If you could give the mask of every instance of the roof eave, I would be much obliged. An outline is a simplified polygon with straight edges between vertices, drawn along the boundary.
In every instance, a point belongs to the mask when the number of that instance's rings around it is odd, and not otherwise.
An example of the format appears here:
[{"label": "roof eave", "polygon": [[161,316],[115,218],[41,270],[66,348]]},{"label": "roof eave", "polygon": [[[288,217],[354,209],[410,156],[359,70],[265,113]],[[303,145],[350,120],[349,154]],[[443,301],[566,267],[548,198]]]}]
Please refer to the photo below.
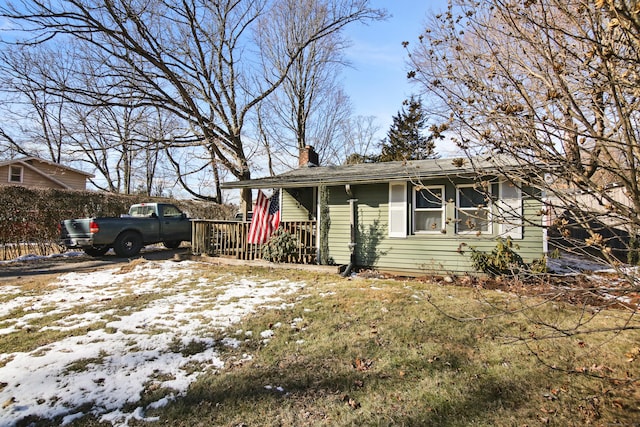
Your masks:
[{"label": "roof eave", "polygon": [[457,159],[435,159],[419,161],[378,163],[367,165],[363,164],[359,165],[333,166],[294,170],[277,176],[260,178],[248,180],[223,183],[219,186],[223,189],[248,189],[287,188],[316,187],[325,185],[332,186],[362,184],[371,184],[405,180],[428,180],[447,178],[465,178],[474,177],[480,174],[487,176],[501,174],[510,169],[522,170],[522,166],[516,163],[506,162],[500,158],[496,158],[497,162],[489,162],[487,158],[466,162],[459,165]]},{"label": "roof eave", "polygon": [[456,174],[448,173],[442,173],[419,176],[407,174],[399,174],[384,176],[380,176],[375,178],[367,177],[344,177],[323,179],[321,178],[315,178],[292,180],[288,180],[280,178],[270,178],[231,182],[223,183],[220,185],[221,189],[247,189],[296,188],[314,187],[324,185],[337,186],[346,185],[369,184],[386,183],[392,181],[415,179],[439,179],[453,176],[460,177],[471,177],[476,174],[471,171],[460,171]]},{"label": "roof eave", "polygon": [[11,165],[18,163],[22,164],[27,163],[30,161],[35,161],[43,163],[66,170],[91,178],[94,177],[94,174],[87,172],[68,166],[50,161],[34,156],[24,157],[2,161],[0,163],[0,167]]}]

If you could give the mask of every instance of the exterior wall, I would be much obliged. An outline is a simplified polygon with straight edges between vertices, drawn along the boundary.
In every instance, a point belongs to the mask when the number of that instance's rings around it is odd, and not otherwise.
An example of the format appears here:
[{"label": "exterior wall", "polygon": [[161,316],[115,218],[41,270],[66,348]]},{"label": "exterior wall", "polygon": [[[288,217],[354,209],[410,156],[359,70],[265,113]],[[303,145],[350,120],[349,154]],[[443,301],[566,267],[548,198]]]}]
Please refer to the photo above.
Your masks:
[{"label": "exterior wall", "polygon": [[[64,187],[40,174],[26,166],[17,163],[13,166],[22,166],[23,170],[22,183],[9,182],[9,171],[12,165],[5,165],[0,167],[0,185],[19,185],[27,187],[46,188],[57,188],[62,189]],[[35,167],[44,174],[52,177],[76,190],[82,190],[86,189],[86,176],[64,168],[35,161],[30,161],[31,166]]]},{"label": "exterior wall", "polygon": [[64,187],[50,180],[30,169],[24,166],[23,167],[22,182],[9,182],[9,175],[10,165],[0,167],[0,185],[8,186],[11,185],[17,185],[26,187],[45,188],[55,188],[62,189]]},{"label": "exterior wall", "polygon": [[31,165],[37,168],[45,174],[58,180],[71,187],[71,189],[78,190],[86,190],[86,176],[62,167],[58,167],[54,165],[32,161]]},{"label": "exterior wall", "polygon": [[[351,186],[353,197],[357,199],[357,234],[356,259],[359,266],[370,266],[382,271],[411,275],[474,272],[471,265],[469,247],[488,252],[496,247],[496,239],[499,235],[497,224],[493,224],[492,233],[456,235],[455,221],[448,221],[444,231],[431,234],[408,234],[403,238],[389,238],[388,233],[389,209],[389,184],[371,184],[366,185]],[[348,264],[350,259],[350,218],[349,197],[346,193],[344,187],[330,187],[329,204],[331,223],[329,233],[329,244],[330,256],[336,264]],[[521,239],[514,239],[514,243],[519,247],[515,250],[528,262],[543,256],[543,231],[540,226],[524,226]],[[447,180],[423,182],[427,185],[445,185],[446,218],[455,218],[455,185]],[[538,225],[542,224],[541,204],[533,198],[524,196],[523,209],[526,220]],[[411,186],[407,185],[408,203],[411,204]],[[410,217],[411,205],[406,212]]]},{"label": "exterior wall", "polygon": [[281,219],[283,221],[306,221],[315,219],[315,214],[316,206],[314,198],[315,193],[313,188],[305,188],[301,189],[283,189],[282,194]]},{"label": "exterior wall", "polygon": [[[14,182],[10,182],[10,175],[9,177],[11,167],[9,166],[11,165],[3,165],[5,166],[0,166],[0,185],[6,186],[13,185],[21,185],[21,183]],[[24,170],[23,168],[23,182],[24,180]]]}]

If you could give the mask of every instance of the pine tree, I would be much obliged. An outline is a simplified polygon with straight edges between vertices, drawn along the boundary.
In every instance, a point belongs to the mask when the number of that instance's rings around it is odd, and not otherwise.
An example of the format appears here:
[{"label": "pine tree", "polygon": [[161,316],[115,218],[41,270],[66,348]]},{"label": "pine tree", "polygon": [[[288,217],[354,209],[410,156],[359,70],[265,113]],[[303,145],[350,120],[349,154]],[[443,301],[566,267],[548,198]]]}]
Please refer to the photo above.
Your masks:
[{"label": "pine tree", "polygon": [[421,99],[412,95],[410,99],[403,101],[403,107],[393,119],[393,123],[387,133],[387,137],[382,142],[381,154],[376,159],[381,162],[404,160],[415,160],[433,158],[437,158],[435,151],[435,137],[442,137],[436,132],[429,136],[423,135],[427,124],[427,119],[424,112]]}]

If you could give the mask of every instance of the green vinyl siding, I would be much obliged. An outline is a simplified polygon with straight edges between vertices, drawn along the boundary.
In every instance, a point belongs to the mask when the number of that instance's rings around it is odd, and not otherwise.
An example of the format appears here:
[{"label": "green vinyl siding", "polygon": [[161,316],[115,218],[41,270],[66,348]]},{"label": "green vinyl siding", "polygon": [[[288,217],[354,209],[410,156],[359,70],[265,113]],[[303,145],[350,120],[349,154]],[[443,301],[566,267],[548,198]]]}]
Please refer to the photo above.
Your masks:
[{"label": "green vinyl siding", "polygon": [[[455,220],[456,214],[456,183],[444,180],[424,182],[424,185],[444,185],[446,202],[445,211],[445,228],[438,233],[412,234],[412,186],[408,185],[407,236],[400,238],[389,237],[388,229],[389,217],[389,184],[374,184],[351,186],[351,193],[356,200],[356,206],[357,235],[355,252],[357,265],[372,267],[379,270],[414,275],[439,273],[443,274],[469,272],[473,272],[470,261],[470,247],[489,252],[495,247],[500,228],[495,222],[492,226],[491,233],[480,233],[456,234]],[[330,256],[336,264],[347,264],[350,259],[350,215],[349,198],[344,187],[329,187],[329,212],[331,223],[328,235]],[[525,193],[523,203],[525,222],[521,239],[513,240],[517,247],[516,251],[528,262],[543,256],[543,232],[541,226],[541,203]],[[493,195],[498,195],[496,186]]]},{"label": "green vinyl siding", "polygon": [[314,188],[304,188],[302,189],[285,189],[282,193],[281,220],[284,221],[306,221],[315,219],[315,215]]}]

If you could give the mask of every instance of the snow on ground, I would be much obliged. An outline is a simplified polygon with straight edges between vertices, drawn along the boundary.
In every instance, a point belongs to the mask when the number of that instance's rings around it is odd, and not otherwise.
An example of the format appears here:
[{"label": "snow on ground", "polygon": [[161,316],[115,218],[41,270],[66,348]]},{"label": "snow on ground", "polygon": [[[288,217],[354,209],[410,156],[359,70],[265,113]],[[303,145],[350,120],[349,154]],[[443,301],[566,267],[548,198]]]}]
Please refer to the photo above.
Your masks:
[{"label": "snow on ground", "polygon": [[[0,308],[0,334],[24,333],[25,329],[38,330],[37,322],[46,318],[59,320],[47,321],[42,330],[75,331],[65,338],[26,352],[12,352],[8,349],[0,349],[0,425],[9,426],[28,416],[48,418],[63,416],[63,426],[88,412],[113,425],[126,425],[130,419],[158,420],[144,417],[147,410],[165,405],[172,399],[184,393],[201,371],[223,367],[225,362],[216,350],[225,345],[237,345],[237,335],[216,341],[212,331],[222,331],[260,307],[280,307],[284,297],[305,287],[305,283],[286,281],[264,281],[225,275],[212,279],[204,279],[198,275],[198,263],[191,261],[161,261],[130,264],[131,268],[118,267],[87,273],[72,273],[61,275],[42,292],[18,292],[18,288],[6,286],[1,289],[7,300]],[[139,401],[143,392],[149,388],[171,388],[174,394],[130,411],[123,409]],[[129,311],[113,308],[112,300],[133,295],[150,298],[143,308]],[[256,331],[267,340],[273,331]],[[198,350],[180,352],[181,347]]]},{"label": "snow on ground", "polygon": [[594,257],[587,257],[566,252],[562,252],[560,256],[553,258],[554,257],[547,258],[547,267],[553,272],[557,274],[576,274],[592,272],[593,273],[609,271],[613,271],[611,265]]},{"label": "snow on ground", "polygon": [[28,254],[12,259],[4,260],[0,260],[0,265],[5,264],[12,264],[17,262],[34,261],[43,259],[64,258],[70,258],[83,256],[87,255],[81,251],[66,251],[68,252],[59,253],[43,256],[44,255]]}]

